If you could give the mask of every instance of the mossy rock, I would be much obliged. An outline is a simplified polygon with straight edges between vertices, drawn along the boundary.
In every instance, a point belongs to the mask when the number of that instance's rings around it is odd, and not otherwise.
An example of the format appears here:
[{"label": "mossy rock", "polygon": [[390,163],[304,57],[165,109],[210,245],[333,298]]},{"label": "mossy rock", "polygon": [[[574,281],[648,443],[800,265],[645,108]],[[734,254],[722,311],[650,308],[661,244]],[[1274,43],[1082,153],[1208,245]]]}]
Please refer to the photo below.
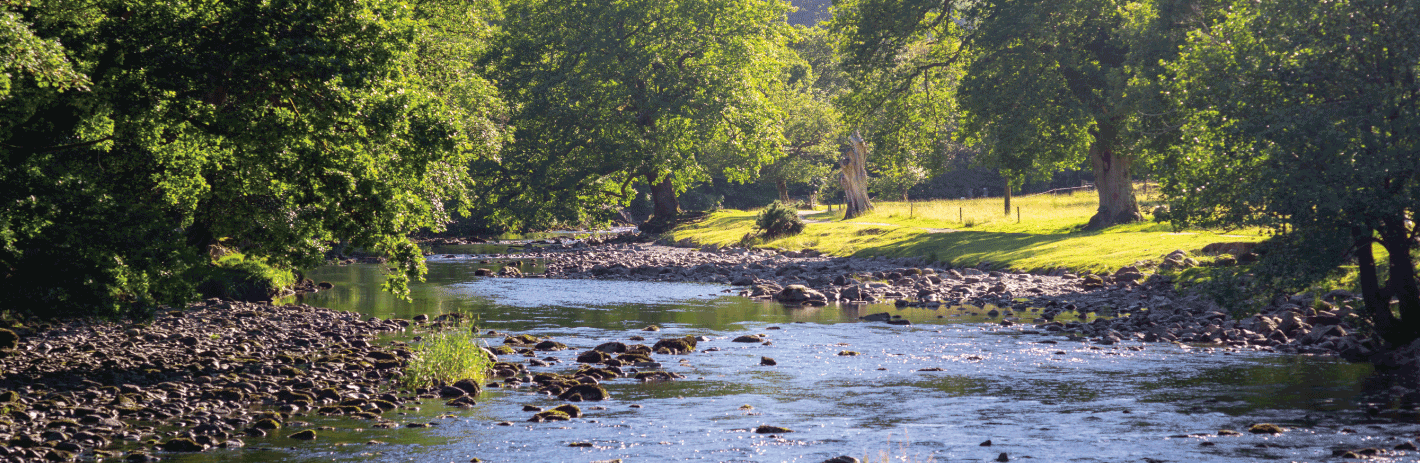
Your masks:
[{"label": "mossy rock", "polygon": [[175,438],[159,445],[163,450],[173,452],[198,452],[206,450],[207,446],[201,444],[190,438]]},{"label": "mossy rock", "polygon": [[565,344],[558,342],[549,340],[537,343],[534,347],[535,350],[542,351],[559,351],[569,349]]},{"label": "mossy rock", "polygon": [[664,349],[671,352],[690,352],[694,351],[696,344],[695,338],[690,336],[679,338],[671,338],[659,340],[650,348],[654,352],[658,352]]},{"label": "mossy rock", "polygon": [[376,399],[369,401],[382,411],[390,411],[399,407],[392,402],[385,400]]},{"label": "mossy rock", "polygon": [[643,382],[658,381],[668,381],[679,378],[683,378],[684,376],[673,372],[661,371],[645,371],[636,373],[635,378]]},{"label": "mossy rock", "polygon": [[846,351],[841,351],[837,354],[835,355],[842,356],[857,356],[862,354],[859,352],[854,351],[850,351],[844,350]]},{"label": "mossy rock", "polygon": [[595,401],[605,400],[609,398],[609,394],[604,388],[599,385],[585,384],[579,384],[569,388],[559,394],[559,398],[563,400],[572,400]]},{"label": "mossy rock", "polygon": [[506,345],[501,345],[489,349],[496,355],[516,355],[516,350]]},{"label": "mossy rock", "polygon": [[6,391],[0,394],[0,403],[12,403],[16,402],[19,398],[19,394],[14,391]]},{"label": "mossy rock", "polygon": [[314,430],[302,430],[304,431],[297,432],[287,436],[288,438],[300,440],[314,440],[318,437]]},{"label": "mossy rock", "polygon": [[259,420],[252,425],[253,428],[265,430],[273,430],[280,429],[281,425],[279,421],[269,418]]},{"label": "mossy rock", "polygon": [[575,374],[580,375],[585,375],[597,378],[598,380],[613,379],[621,377],[620,373],[611,369],[599,368],[585,368],[587,369],[580,370]]},{"label": "mossy rock", "polygon": [[1240,436],[1244,434],[1234,430],[1224,429],[1218,431],[1217,434],[1219,436]]},{"label": "mossy rock", "polygon": [[519,346],[530,345],[536,345],[542,340],[532,335],[525,334],[505,337],[504,342],[505,345],[515,345]]},{"label": "mossy rock", "polygon": [[474,399],[469,396],[465,395],[446,402],[445,404],[448,406],[457,407],[471,407],[476,405],[477,403]]},{"label": "mossy rock", "polygon": [[592,350],[581,353],[576,357],[575,361],[580,363],[595,364],[603,363],[608,360],[613,358],[611,355],[604,352],[593,350]]},{"label": "mossy rock", "polygon": [[762,425],[755,428],[754,432],[761,434],[779,434],[784,433],[795,432],[788,428],[776,426]]},{"label": "mossy rock", "polygon": [[533,422],[560,421],[567,421],[571,419],[571,416],[567,413],[563,411],[554,409],[555,410],[548,410],[540,412],[531,417],[528,421]]},{"label": "mossy rock", "polygon": [[45,428],[70,427],[74,427],[76,428],[80,426],[78,422],[72,419],[62,418],[64,419],[58,419],[52,420],[46,424]]},{"label": "mossy rock", "polygon": [[582,410],[577,405],[571,404],[564,404],[553,408],[550,410],[556,411],[560,411],[572,418],[579,418],[583,416]]},{"label": "mossy rock", "polygon": [[1277,425],[1269,423],[1258,423],[1260,424],[1255,424],[1249,427],[1248,432],[1255,434],[1278,434],[1284,432],[1284,429]]},{"label": "mossy rock", "polygon": [[648,355],[637,353],[629,353],[625,354],[617,355],[617,360],[631,364],[647,362],[653,362],[654,360]]},{"label": "mossy rock", "polygon": [[482,393],[482,388],[476,380],[466,378],[456,381],[452,386],[465,391],[469,396],[477,396]]},{"label": "mossy rock", "polygon": [[305,376],[306,374],[303,370],[287,365],[282,365],[278,367],[278,373],[283,376],[292,377],[296,377]]}]

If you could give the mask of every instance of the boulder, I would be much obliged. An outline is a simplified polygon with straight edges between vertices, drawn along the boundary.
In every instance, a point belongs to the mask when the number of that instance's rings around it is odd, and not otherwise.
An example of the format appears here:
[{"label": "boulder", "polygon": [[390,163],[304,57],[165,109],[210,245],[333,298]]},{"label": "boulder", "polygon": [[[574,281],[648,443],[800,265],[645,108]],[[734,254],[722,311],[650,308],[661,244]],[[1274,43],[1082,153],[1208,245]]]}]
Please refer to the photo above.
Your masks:
[{"label": "boulder", "polygon": [[574,395],[578,400],[587,401],[597,401],[606,400],[610,396],[603,387],[593,384],[580,384],[563,391],[558,397],[563,400],[573,400]]},{"label": "boulder", "polygon": [[806,286],[800,285],[789,285],[774,295],[774,299],[782,303],[802,303],[817,302],[826,303],[827,299],[824,294]]}]

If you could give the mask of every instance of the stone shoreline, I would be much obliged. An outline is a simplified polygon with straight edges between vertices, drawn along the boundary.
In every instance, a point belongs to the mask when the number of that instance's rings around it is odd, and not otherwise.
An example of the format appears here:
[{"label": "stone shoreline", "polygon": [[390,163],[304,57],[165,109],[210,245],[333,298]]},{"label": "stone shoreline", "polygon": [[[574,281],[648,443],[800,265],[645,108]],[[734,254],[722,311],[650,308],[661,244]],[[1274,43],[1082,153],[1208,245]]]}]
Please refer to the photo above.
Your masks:
[{"label": "stone shoreline", "polygon": [[[6,411],[0,418],[0,461],[71,461],[77,458],[121,458],[130,462],[157,461],[152,450],[189,451],[244,447],[243,436],[285,435],[304,426],[290,418],[307,413],[338,414],[371,420],[371,427],[394,427],[400,425],[380,416],[419,396],[397,391],[394,382],[412,354],[399,343],[379,348],[369,341],[374,335],[402,330],[412,322],[401,320],[360,319],[358,314],[304,306],[282,306],[211,300],[160,314],[149,323],[71,321],[31,334],[24,327],[0,360],[6,375],[0,381],[0,404]],[[313,439],[318,429],[305,429],[288,437]]]}]

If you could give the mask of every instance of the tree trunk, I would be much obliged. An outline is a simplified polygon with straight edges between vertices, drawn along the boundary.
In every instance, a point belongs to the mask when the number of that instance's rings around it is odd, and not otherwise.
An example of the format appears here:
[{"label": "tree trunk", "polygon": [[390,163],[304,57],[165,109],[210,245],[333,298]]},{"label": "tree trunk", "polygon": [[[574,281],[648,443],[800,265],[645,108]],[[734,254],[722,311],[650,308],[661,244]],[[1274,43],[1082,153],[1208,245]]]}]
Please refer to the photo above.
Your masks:
[{"label": "tree trunk", "polygon": [[1390,293],[1379,285],[1376,263],[1373,253],[1372,230],[1368,227],[1354,227],[1352,231],[1353,239],[1356,244],[1356,254],[1358,266],[1358,278],[1361,288],[1363,301],[1372,322],[1377,332],[1383,339],[1390,340],[1396,330],[1395,320],[1389,308]]},{"label": "tree trunk", "polygon": [[1131,156],[1116,151],[1117,128],[1107,123],[1097,123],[1092,133],[1094,137],[1089,153],[1094,173],[1099,200],[1099,207],[1097,212],[1090,220],[1086,228],[1095,229],[1142,220],[1137,201],[1132,191],[1132,181],[1129,170],[1133,160]]},{"label": "tree trunk", "polygon": [[1004,215],[1009,216],[1011,212],[1012,187],[1009,179],[1005,181],[1004,192]]},{"label": "tree trunk", "polygon": [[663,221],[667,221],[675,218],[680,212],[677,199],[672,180],[674,174],[667,174],[661,178],[660,182],[656,182],[654,176],[648,174],[647,178],[651,185],[651,193],[654,210],[652,220]]},{"label": "tree trunk", "polygon": [[841,161],[842,168],[840,178],[845,195],[845,213],[844,220],[855,218],[864,214],[873,209],[867,194],[868,179],[866,172],[866,165],[867,147],[857,131],[850,137],[851,149]]},{"label": "tree trunk", "polygon": [[[1400,314],[1395,326],[1395,333],[1386,340],[1399,347],[1407,345],[1420,337],[1420,289],[1417,285],[1415,268],[1411,259],[1414,243],[1406,226],[1404,217],[1393,217],[1382,221],[1383,225],[1380,232],[1382,243],[1389,253],[1389,270],[1388,293],[1396,299]],[[1389,311],[1389,300],[1385,300],[1385,310]]]},{"label": "tree trunk", "polygon": [[775,184],[779,197],[779,201],[788,205],[789,199],[787,187],[787,181],[783,179],[775,179]]}]

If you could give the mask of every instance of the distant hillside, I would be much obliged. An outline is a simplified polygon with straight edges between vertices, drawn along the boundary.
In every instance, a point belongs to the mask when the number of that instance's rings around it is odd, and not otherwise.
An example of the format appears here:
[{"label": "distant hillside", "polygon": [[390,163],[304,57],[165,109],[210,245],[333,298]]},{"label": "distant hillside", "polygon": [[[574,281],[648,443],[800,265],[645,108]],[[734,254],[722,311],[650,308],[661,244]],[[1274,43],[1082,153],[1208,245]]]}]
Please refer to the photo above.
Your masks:
[{"label": "distant hillside", "polygon": [[789,14],[788,17],[790,23],[796,25],[806,25],[811,26],[830,18],[829,9],[833,0],[791,0],[791,4],[799,10]]}]

